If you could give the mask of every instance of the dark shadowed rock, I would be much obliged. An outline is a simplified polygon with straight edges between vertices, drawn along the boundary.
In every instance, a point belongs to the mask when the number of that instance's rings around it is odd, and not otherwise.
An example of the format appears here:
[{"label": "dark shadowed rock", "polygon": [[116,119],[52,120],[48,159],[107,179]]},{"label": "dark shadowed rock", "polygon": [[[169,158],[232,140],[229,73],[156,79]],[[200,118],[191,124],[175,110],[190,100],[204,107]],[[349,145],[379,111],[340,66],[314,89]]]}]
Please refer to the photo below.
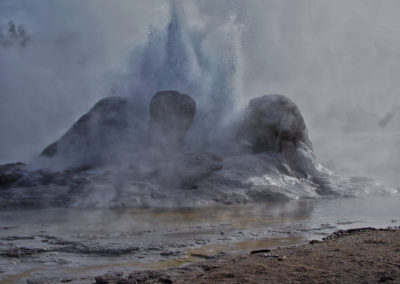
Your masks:
[{"label": "dark shadowed rock", "polygon": [[172,161],[169,161],[162,165],[158,170],[160,183],[166,186],[189,189],[197,189],[197,183],[207,177],[213,172],[222,169],[222,164],[223,158],[214,154],[206,152],[192,152],[194,153],[189,153],[179,156]]},{"label": "dark shadowed rock", "polygon": [[75,166],[85,164],[101,165],[106,163],[118,161],[123,156],[131,153],[135,147],[134,143],[140,136],[143,131],[141,125],[143,123],[134,117],[134,104],[128,98],[114,97],[109,97],[101,100],[86,114],[81,117],[59,140],[51,144],[42,151],[41,156],[49,158],[66,166]]},{"label": "dark shadowed rock", "polygon": [[0,166],[0,189],[3,188],[7,188],[11,186],[17,182],[17,181],[23,177],[26,171],[26,165],[23,163],[20,162],[16,163],[12,163],[1,165]]},{"label": "dark shadowed rock", "polygon": [[153,97],[150,104],[150,111],[149,134],[150,144],[157,150],[163,153],[175,153],[181,150],[186,134],[192,123],[196,110],[196,103],[190,96],[174,91],[163,91],[161,92],[157,92]]},{"label": "dark shadowed rock", "polygon": [[195,184],[210,175],[213,172],[222,169],[222,164],[223,158],[214,154],[205,152],[195,152],[183,155],[179,160],[175,167],[176,173],[178,177],[183,188],[195,189],[197,185]]},{"label": "dark shadowed rock", "polygon": [[290,146],[297,146],[302,142],[307,148],[312,149],[312,144],[308,137],[308,132],[303,118],[297,106],[288,98],[282,95],[264,95],[250,100],[243,119],[240,123],[237,135],[242,144],[251,148],[251,152],[258,153],[273,150],[281,151]]},{"label": "dark shadowed rock", "polygon": [[31,170],[23,163],[0,165],[0,209],[33,208],[58,207],[64,207],[69,206],[75,196],[79,195],[82,191],[85,185],[89,183],[88,177],[89,171],[93,169],[90,165],[85,165],[74,168],[69,168],[59,172],[51,171],[47,169]]}]

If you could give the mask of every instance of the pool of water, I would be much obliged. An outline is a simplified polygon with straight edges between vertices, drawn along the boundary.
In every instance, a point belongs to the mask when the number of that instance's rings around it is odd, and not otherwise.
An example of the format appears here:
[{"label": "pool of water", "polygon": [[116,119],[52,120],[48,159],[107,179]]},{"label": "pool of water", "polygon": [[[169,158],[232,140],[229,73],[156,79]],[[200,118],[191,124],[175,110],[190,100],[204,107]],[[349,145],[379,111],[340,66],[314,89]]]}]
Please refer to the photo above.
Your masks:
[{"label": "pool of water", "polygon": [[44,230],[49,233],[101,233],[122,232],[170,229],[181,229],[199,226],[218,224],[229,224],[232,228],[241,229],[289,223],[297,221],[303,221],[305,226],[317,226],[321,223],[329,223],[339,225],[348,222],[356,222],[361,226],[386,226],[393,225],[394,221],[400,218],[400,194],[395,194],[384,196],[371,196],[356,198],[324,199],[320,200],[297,200],[279,203],[250,204],[198,209],[150,209],[120,210],[98,209],[93,210],[69,208],[15,211],[0,211],[0,227],[4,227],[1,234],[6,235],[10,233],[29,234],[38,233]]},{"label": "pool of water", "polygon": [[[165,268],[203,260],[210,256],[220,253],[248,253],[253,250],[298,244],[303,243],[311,239],[320,239],[336,230],[360,227],[384,227],[400,225],[400,194],[382,196],[371,196],[359,198],[308,200],[296,200],[278,203],[249,204],[198,209],[155,209],[113,210],[51,209],[15,211],[0,211],[0,244],[3,251],[12,248],[49,248],[49,252],[11,257],[0,257],[0,277],[11,283],[28,278],[55,276],[59,277],[70,274],[96,275],[109,271],[131,271],[136,269]],[[108,248],[122,249],[128,247],[138,248],[129,253],[110,253]],[[92,249],[96,254],[78,250],[82,247]],[[77,250],[69,249],[75,245]]]}]

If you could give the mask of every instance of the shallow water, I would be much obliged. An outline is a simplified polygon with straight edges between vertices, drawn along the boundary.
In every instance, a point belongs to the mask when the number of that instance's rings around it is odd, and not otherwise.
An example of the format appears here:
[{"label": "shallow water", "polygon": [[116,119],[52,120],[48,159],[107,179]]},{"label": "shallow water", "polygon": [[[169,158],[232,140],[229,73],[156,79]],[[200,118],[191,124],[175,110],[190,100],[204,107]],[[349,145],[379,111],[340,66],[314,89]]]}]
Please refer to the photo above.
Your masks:
[{"label": "shallow water", "polygon": [[[50,248],[48,252],[16,257],[0,257],[0,278],[6,280],[10,283],[28,278],[53,277],[65,277],[71,274],[85,276],[92,276],[111,271],[131,271],[137,269],[162,268],[171,267],[202,260],[218,253],[248,253],[252,250],[303,243],[311,239],[319,239],[336,230],[360,227],[379,227],[398,226],[400,222],[400,194],[382,196],[371,196],[360,198],[309,200],[296,200],[283,203],[263,204],[251,204],[200,209],[158,210],[159,209],[111,210],[53,209],[0,212],[0,243],[3,251],[11,247],[20,248]],[[108,253],[109,248],[123,248],[135,246],[139,248],[129,253]],[[78,250],[83,247],[95,249],[99,253],[89,253]],[[72,244],[76,244],[76,250],[70,251],[66,250]]]},{"label": "shallow water", "polygon": [[209,208],[161,209],[112,210],[108,209],[81,209],[69,208],[14,211],[0,211],[0,226],[12,228],[0,232],[3,236],[9,232],[21,234],[32,234],[41,232],[65,234],[78,233],[92,233],[139,232],[149,230],[183,229],[197,226],[229,224],[234,229],[248,229],[277,224],[284,224],[303,221],[304,225],[313,226],[323,223],[329,223],[334,224],[357,221],[362,226],[375,226],[379,227],[393,225],[392,221],[400,217],[400,193],[384,196],[371,196],[355,198],[348,198],[313,200],[299,200],[277,203],[250,204]]}]

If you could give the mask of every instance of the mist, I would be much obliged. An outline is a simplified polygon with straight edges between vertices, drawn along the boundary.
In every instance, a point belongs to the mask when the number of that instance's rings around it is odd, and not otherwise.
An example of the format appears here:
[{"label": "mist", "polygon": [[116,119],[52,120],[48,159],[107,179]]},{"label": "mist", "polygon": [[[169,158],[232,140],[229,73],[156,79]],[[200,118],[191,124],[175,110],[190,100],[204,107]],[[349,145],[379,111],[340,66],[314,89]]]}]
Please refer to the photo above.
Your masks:
[{"label": "mist", "polygon": [[[400,5],[397,1],[255,1],[182,1],[185,15],[185,33],[193,44],[198,42],[211,63],[225,54],[215,52],[225,49],[233,52],[235,70],[227,77],[217,79],[229,81],[229,89],[215,89],[226,96],[224,102],[230,101],[226,108],[238,109],[246,104],[250,98],[269,93],[280,93],[288,96],[298,105],[306,121],[316,154],[322,163],[346,175],[365,175],[396,185],[400,185],[399,172],[400,113],[394,114],[389,122],[383,127],[378,124],[399,103],[400,43],[399,19]],[[89,110],[100,98],[111,95],[129,96],[134,95],[150,99],[154,92],[171,85],[180,91],[187,92],[199,101],[203,112],[211,111],[216,99],[205,96],[211,92],[205,89],[214,86],[211,75],[193,71],[192,86],[170,81],[151,87],[151,78],[138,75],[139,66],[136,57],[141,48],[157,40],[157,31],[161,31],[170,23],[169,1],[42,1],[2,0],[0,4],[0,28],[3,35],[7,35],[8,23],[11,19],[17,25],[23,25],[30,39],[24,47],[16,45],[0,48],[0,163],[28,160],[38,155],[45,146],[57,139],[83,114]],[[194,58],[192,68],[201,70],[199,60]],[[216,44],[229,41],[228,48]],[[231,36],[225,40],[219,36],[225,33]]]}]

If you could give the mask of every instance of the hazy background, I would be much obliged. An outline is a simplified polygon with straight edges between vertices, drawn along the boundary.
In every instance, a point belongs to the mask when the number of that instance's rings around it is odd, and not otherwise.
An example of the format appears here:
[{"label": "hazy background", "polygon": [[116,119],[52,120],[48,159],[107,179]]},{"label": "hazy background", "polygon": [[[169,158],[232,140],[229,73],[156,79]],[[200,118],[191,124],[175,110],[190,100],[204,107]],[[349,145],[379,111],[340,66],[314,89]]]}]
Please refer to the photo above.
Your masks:
[{"label": "hazy background", "polygon": [[[377,1],[373,0],[295,0],[277,1],[257,0],[245,1],[183,1],[187,28],[193,33],[211,31],[224,24],[233,13],[237,15],[235,21],[243,26],[241,43],[240,102],[267,93],[282,93],[293,99],[300,107],[307,123],[317,156],[322,163],[343,173],[370,176],[400,186],[400,112],[395,113],[384,128],[378,124],[400,101],[400,2],[396,0]],[[163,28],[169,21],[169,1],[153,0],[134,1],[112,0],[43,0],[39,1],[19,0],[0,0],[0,30],[4,36],[7,32],[9,19],[24,26],[30,40],[25,47],[0,45],[0,163],[27,160],[41,151],[44,147],[58,138],[99,99],[110,94],[112,84],[119,81],[119,73],[126,73],[134,47],[145,43],[152,28]]]}]

